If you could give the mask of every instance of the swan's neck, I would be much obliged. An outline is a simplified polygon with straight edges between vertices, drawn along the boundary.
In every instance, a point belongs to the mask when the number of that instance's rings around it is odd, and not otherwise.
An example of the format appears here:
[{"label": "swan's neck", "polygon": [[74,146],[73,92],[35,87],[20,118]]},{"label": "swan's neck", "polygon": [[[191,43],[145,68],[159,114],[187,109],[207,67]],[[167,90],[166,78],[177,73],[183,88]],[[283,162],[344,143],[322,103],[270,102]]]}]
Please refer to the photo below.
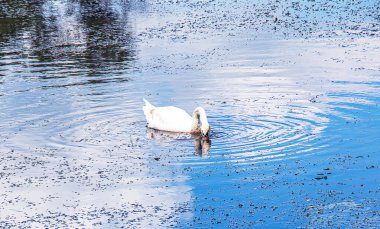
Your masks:
[{"label": "swan's neck", "polygon": [[192,117],[193,118],[192,125],[192,132],[199,132],[200,130],[200,126],[208,125],[208,122],[205,110],[201,107],[197,107],[194,111]]}]

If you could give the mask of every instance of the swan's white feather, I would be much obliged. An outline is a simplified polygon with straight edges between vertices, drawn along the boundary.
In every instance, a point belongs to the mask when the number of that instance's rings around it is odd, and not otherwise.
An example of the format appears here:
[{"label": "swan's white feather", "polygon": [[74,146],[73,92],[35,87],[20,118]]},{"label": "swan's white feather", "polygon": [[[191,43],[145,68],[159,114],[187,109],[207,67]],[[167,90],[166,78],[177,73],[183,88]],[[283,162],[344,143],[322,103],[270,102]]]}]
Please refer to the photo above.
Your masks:
[{"label": "swan's white feather", "polygon": [[173,106],[161,107],[156,107],[151,104],[146,100],[144,98],[145,105],[143,109],[146,119],[148,123],[148,127],[159,130],[169,131],[176,132],[191,132],[192,128],[192,117],[185,111],[179,108]]}]

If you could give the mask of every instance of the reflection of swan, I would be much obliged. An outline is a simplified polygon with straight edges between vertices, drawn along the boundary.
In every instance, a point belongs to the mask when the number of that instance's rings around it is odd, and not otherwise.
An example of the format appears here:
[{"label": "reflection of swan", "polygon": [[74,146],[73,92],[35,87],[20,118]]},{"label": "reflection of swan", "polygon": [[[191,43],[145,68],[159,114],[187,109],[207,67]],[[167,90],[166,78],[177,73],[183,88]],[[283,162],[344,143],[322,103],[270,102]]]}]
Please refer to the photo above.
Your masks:
[{"label": "reflection of swan", "polygon": [[163,142],[175,140],[189,140],[193,139],[194,141],[195,153],[203,157],[203,156],[207,156],[211,147],[211,140],[208,138],[202,138],[197,134],[192,134],[190,135],[186,133],[181,133],[162,131],[154,129],[148,128],[147,131],[147,138],[152,139],[154,139],[160,142]]},{"label": "reflection of swan", "polygon": [[166,142],[166,141],[177,140],[189,140],[195,138],[199,138],[199,134],[198,136],[194,134],[193,136],[187,133],[180,133],[174,132],[162,131],[150,128],[147,128],[147,138],[152,139],[154,139]]},{"label": "reflection of swan", "polygon": [[209,150],[211,146],[211,140],[202,138],[203,139],[198,138],[194,138],[194,144],[196,152],[196,154],[200,155],[202,157],[207,156],[209,152]]},{"label": "reflection of swan", "polygon": [[148,123],[148,127],[155,129],[173,132],[197,133],[201,132],[202,137],[208,137],[208,133],[210,129],[210,127],[208,123],[206,114],[203,108],[197,107],[194,111],[192,117],[183,110],[179,108],[171,106],[165,107],[156,107],[151,104],[146,100],[144,98],[145,105],[143,106],[143,110],[146,117]]}]

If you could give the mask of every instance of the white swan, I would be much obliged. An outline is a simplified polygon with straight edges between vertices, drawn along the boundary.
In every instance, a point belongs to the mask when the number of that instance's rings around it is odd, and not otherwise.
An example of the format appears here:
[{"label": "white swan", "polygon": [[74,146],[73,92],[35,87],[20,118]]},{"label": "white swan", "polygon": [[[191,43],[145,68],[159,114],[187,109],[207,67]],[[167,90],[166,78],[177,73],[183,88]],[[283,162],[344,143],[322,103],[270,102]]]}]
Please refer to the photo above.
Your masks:
[{"label": "white swan", "polygon": [[159,130],[175,132],[196,133],[202,132],[202,137],[208,137],[210,126],[208,122],[205,110],[201,107],[198,107],[194,110],[192,118],[188,113],[181,109],[176,107],[171,106],[163,107],[156,107],[144,99],[145,105],[144,104],[143,109],[148,125],[148,127]]}]

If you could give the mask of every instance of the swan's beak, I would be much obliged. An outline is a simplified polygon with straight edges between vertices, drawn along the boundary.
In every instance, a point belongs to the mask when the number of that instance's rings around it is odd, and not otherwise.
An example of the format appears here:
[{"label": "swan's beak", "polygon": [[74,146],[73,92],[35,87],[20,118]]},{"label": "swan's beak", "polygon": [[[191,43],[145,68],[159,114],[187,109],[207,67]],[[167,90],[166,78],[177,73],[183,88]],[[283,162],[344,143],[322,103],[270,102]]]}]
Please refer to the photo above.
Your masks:
[{"label": "swan's beak", "polygon": [[201,127],[201,135],[203,140],[208,139],[209,137],[210,127],[208,124],[207,126]]},{"label": "swan's beak", "polygon": [[203,140],[207,140],[209,137],[208,133],[205,134],[201,133],[202,139]]}]

